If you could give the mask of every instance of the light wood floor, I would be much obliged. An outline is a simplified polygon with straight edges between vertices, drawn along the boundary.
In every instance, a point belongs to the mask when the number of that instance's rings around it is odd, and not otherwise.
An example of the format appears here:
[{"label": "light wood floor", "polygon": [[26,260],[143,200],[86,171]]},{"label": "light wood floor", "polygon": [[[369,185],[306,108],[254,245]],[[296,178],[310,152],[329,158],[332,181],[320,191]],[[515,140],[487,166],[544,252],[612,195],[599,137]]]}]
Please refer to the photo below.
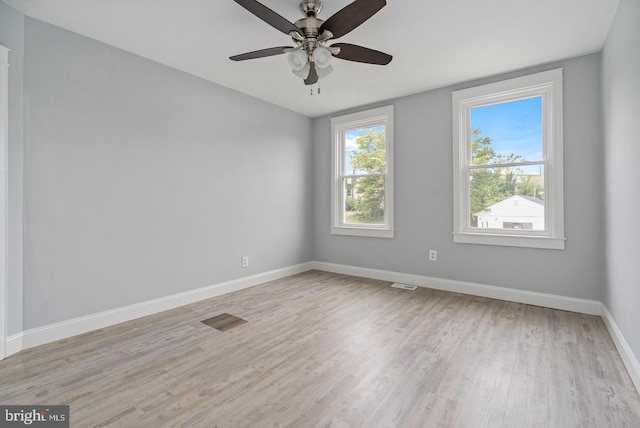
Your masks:
[{"label": "light wood floor", "polygon": [[[392,288],[385,282],[312,271],[181,308],[21,352],[0,362],[0,404],[70,404],[72,427],[307,427],[640,427],[640,400],[603,324],[598,317],[426,289],[409,291]],[[199,322],[223,313],[231,314],[249,321],[223,333]]]}]

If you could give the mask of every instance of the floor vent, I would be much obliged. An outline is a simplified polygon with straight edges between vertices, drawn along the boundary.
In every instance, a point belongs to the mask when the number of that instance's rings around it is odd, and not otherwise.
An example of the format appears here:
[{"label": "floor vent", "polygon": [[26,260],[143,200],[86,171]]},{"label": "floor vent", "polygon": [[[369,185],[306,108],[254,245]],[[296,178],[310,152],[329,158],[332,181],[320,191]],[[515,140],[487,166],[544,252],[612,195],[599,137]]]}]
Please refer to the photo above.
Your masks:
[{"label": "floor vent", "polygon": [[233,328],[238,326],[247,322],[247,320],[242,319],[233,315],[227,313],[223,313],[223,314],[201,321],[204,324],[220,331],[226,331]]},{"label": "floor vent", "polygon": [[417,286],[413,285],[403,284],[399,283],[395,283],[391,285],[391,287],[396,288],[398,288],[412,291],[417,289]]}]

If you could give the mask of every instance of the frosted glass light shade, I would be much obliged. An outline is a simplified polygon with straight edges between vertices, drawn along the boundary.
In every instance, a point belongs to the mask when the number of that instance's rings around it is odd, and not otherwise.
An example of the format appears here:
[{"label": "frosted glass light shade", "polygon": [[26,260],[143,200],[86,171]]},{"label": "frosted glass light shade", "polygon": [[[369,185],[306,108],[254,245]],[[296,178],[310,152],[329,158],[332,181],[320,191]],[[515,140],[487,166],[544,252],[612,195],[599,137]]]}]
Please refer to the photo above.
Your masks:
[{"label": "frosted glass light shade", "polygon": [[332,59],[332,55],[330,51],[324,47],[320,46],[314,49],[312,55],[314,61],[317,67],[321,69],[328,67]]},{"label": "frosted glass light shade", "polygon": [[300,71],[306,66],[304,65],[308,66],[308,56],[306,52],[302,50],[295,50],[288,55],[288,62],[291,68],[295,71]]},{"label": "frosted glass light shade", "polygon": [[324,78],[329,75],[333,71],[333,67],[330,65],[327,66],[323,68],[316,67],[317,75],[318,73],[318,78]]},{"label": "frosted glass light shade", "polygon": [[299,70],[292,69],[293,74],[300,78],[305,79],[309,76],[310,67],[309,63],[307,63]]}]

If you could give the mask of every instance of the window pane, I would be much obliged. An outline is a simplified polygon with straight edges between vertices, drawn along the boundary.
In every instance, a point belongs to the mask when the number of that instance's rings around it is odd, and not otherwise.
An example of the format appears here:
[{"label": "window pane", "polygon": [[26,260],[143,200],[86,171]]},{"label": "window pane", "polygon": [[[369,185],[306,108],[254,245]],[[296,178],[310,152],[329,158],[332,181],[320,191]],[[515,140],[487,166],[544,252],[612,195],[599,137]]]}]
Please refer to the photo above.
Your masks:
[{"label": "window pane", "polygon": [[542,96],[471,108],[471,163],[476,165],[483,164],[492,164],[543,160],[542,104]]},{"label": "window pane", "polygon": [[343,156],[344,162],[344,174],[353,174],[382,173],[386,172],[386,128],[383,124],[378,126],[344,131],[344,151]]},{"label": "window pane", "polygon": [[515,168],[489,168],[471,169],[470,174],[470,226],[474,228],[506,229],[545,230],[544,183],[544,166],[539,165]]},{"label": "window pane", "polygon": [[344,178],[343,183],[344,199],[345,203],[344,208],[344,224],[384,224],[384,176],[372,176],[370,177]]}]

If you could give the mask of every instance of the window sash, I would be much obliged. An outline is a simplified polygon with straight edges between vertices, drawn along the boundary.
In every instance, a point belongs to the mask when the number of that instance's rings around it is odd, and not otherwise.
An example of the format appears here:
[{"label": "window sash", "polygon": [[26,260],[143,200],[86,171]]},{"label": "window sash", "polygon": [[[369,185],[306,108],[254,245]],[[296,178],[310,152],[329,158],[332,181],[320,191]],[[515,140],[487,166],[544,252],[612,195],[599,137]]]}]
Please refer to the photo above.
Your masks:
[{"label": "window sash", "polygon": [[385,176],[388,174],[386,173],[369,173],[365,174],[345,174],[339,177],[340,178],[351,178],[368,177],[381,176]]},{"label": "window sash", "polygon": [[[340,227],[364,227],[383,228],[387,228],[388,222],[388,213],[386,199],[386,193],[387,185],[386,174],[365,174],[367,175],[349,176],[344,176],[341,180],[342,201],[340,223]],[[383,219],[381,223],[374,223],[370,222],[356,223],[354,222],[350,223],[346,221],[347,212],[346,207],[347,198],[346,195],[346,182],[350,179],[365,178],[367,177],[382,177],[384,182],[382,193],[382,197],[384,201],[383,215]]]},{"label": "window sash", "polygon": [[[466,196],[466,207],[467,216],[464,231],[474,233],[494,233],[522,235],[551,236],[551,232],[549,226],[549,204],[545,203],[544,208],[544,223],[545,227],[543,230],[515,229],[485,228],[473,227],[471,224],[471,192],[470,179],[469,182],[465,184],[464,193]],[[542,166],[544,171],[543,176],[543,183],[545,194],[547,190],[548,176],[547,172],[548,170],[546,161],[534,161],[530,162],[497,164],[483,164],[479,165],[475,164],[470,164],[465,166],[466,176],[471,177],[473,170],[483,170],[507,168],[511,168],[521,166]]]}]

